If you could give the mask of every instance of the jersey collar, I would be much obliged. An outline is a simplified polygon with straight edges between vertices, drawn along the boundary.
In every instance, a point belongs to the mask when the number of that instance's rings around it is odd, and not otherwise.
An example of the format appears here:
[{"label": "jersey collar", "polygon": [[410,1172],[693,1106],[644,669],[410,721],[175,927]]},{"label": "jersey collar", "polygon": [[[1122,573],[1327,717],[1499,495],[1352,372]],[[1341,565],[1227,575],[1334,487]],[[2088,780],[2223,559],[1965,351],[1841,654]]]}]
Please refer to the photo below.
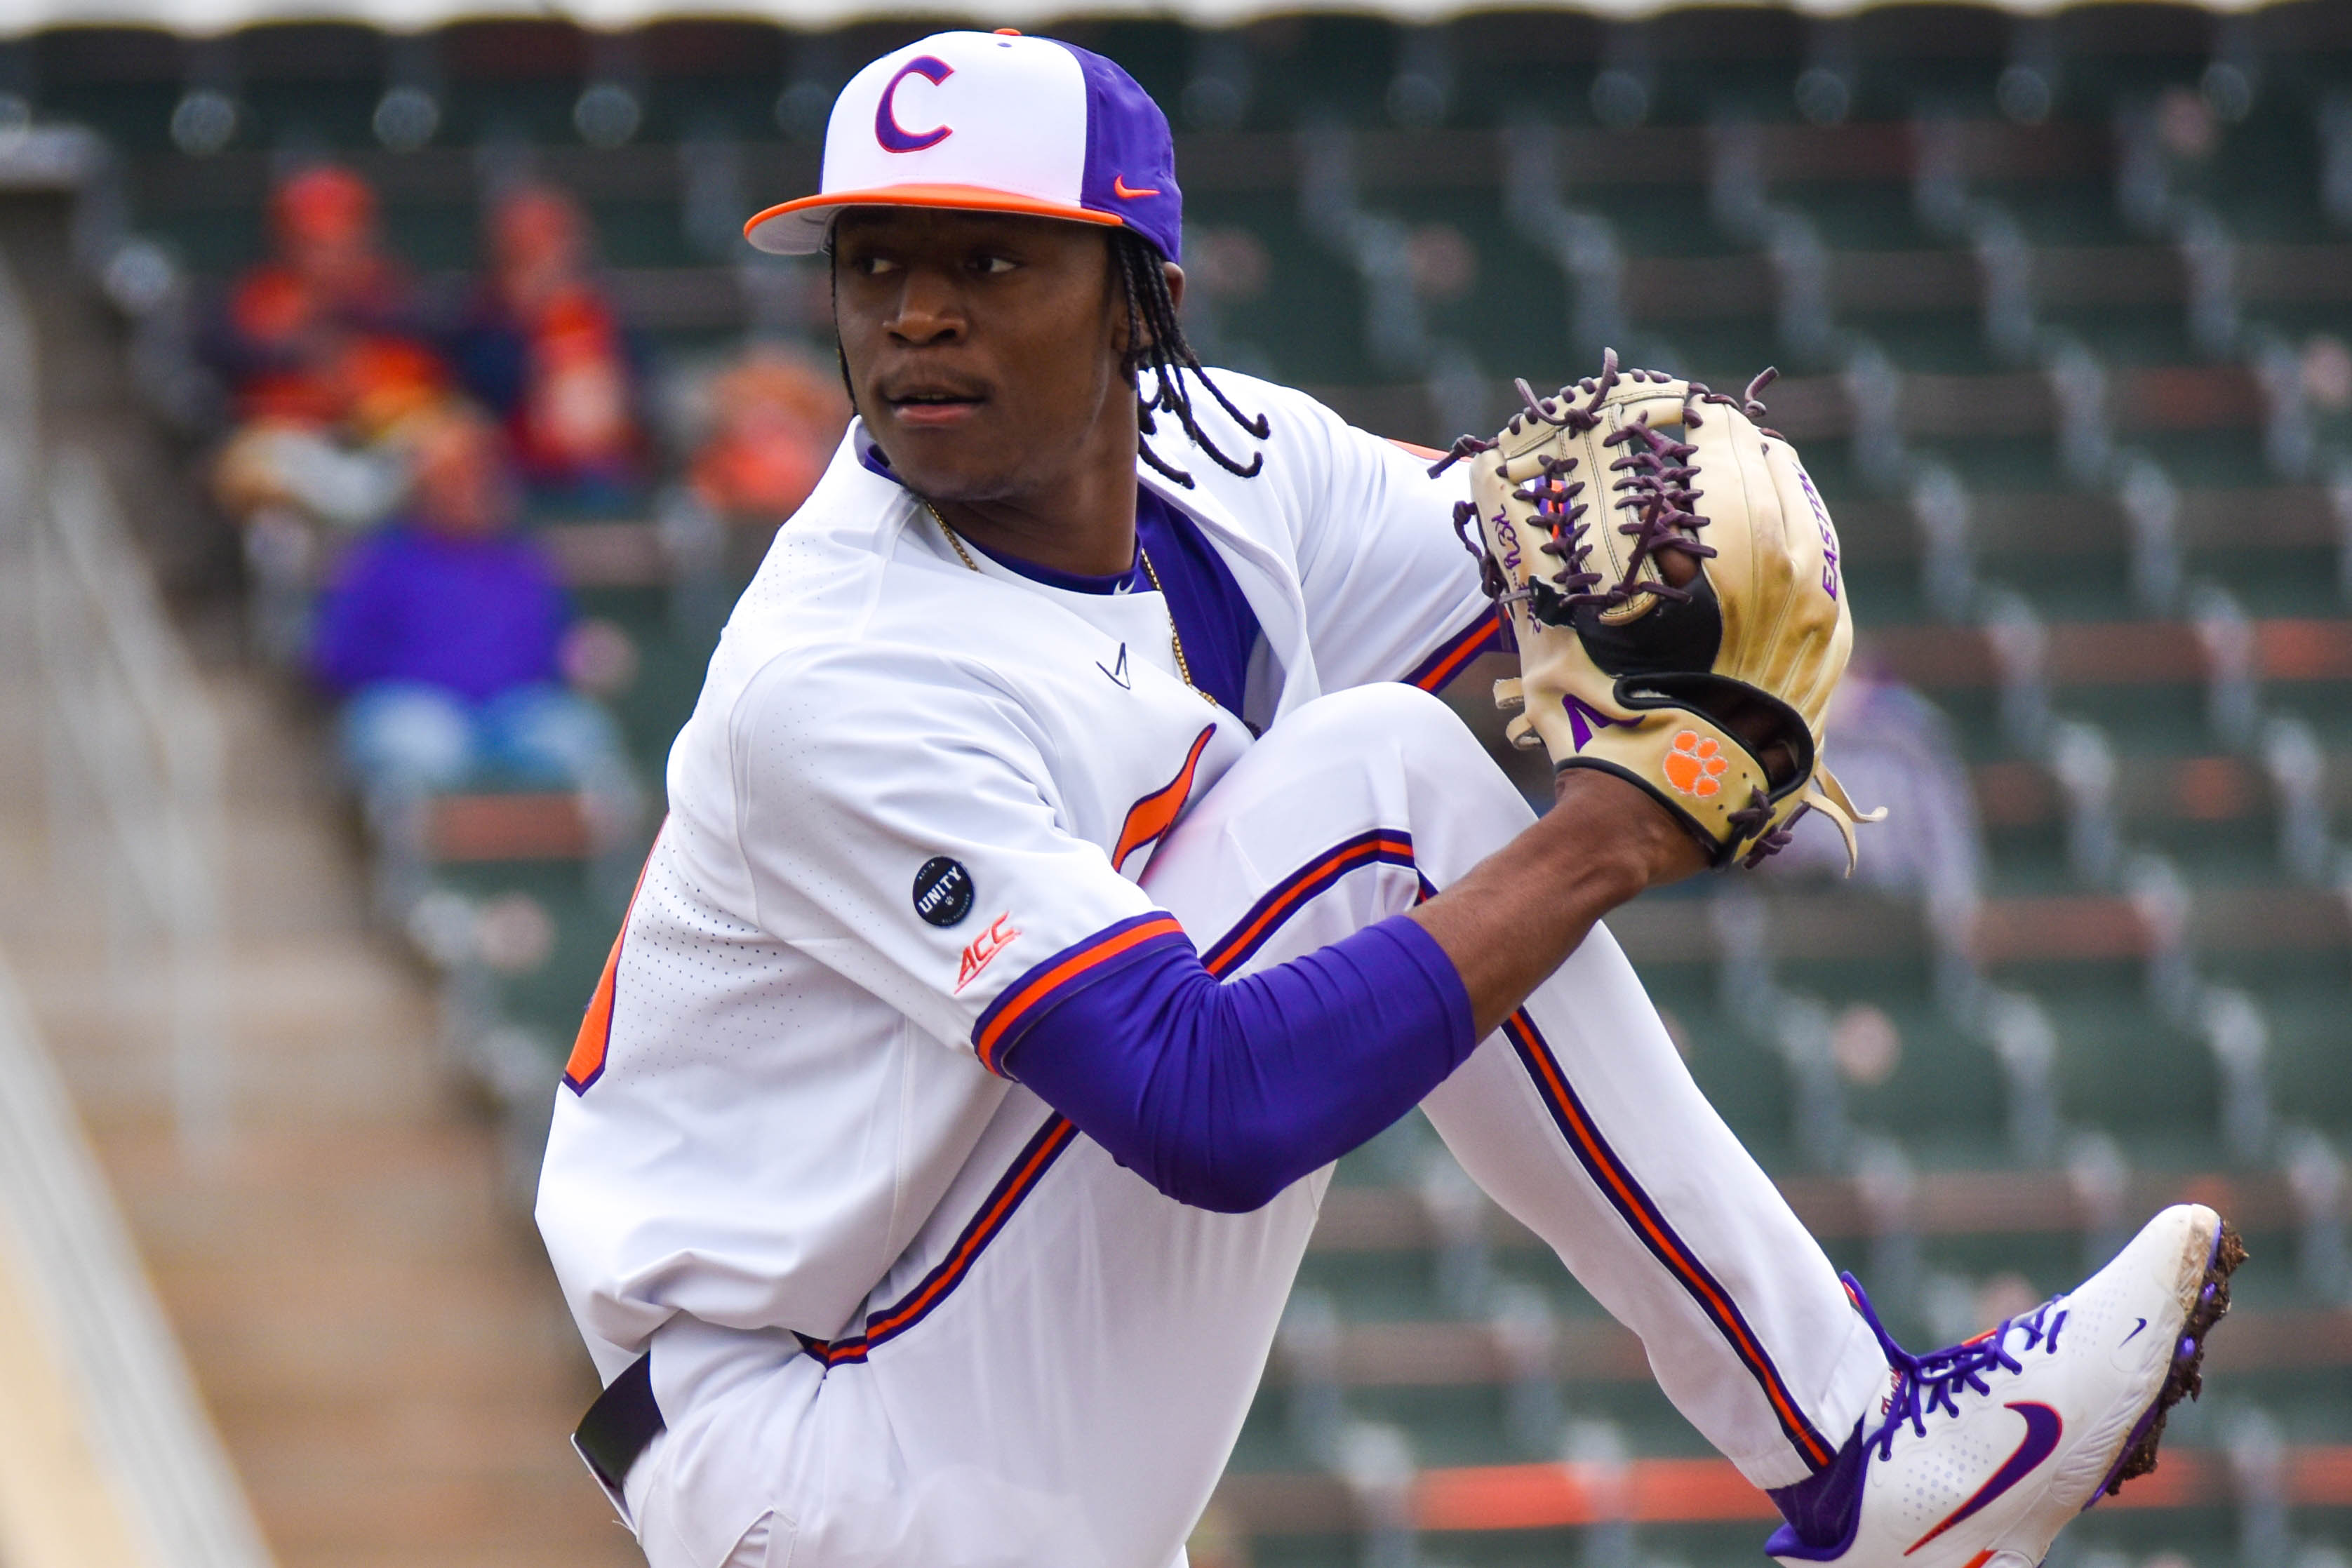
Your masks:
[{"label": "jersey collar", "polygon": [[[1246,531],[1225,505],[1202,488],[1185,489],[1172,485],[1138,460],[1138,481],[1171,507],[1188,516],[1219,550],[1256,618],[1282,677],[1281,694],[1273,717],[1277,719],[1321,693],[1307,633],[1307,614],[1297,569]],[[1261,477],[1244,484],[1271,483]]]},{"label": "jersey collar", "polygon": [[[1277,718],[1322,694],[1307,637],[1306,606],[1297,568],[1251,536],[1222,501],[1200,488],[1185,489],[1171,483],[1138,460],[1138,482],[1172,507],[1190,517],[1220,551],[1259,623],[1282,676],[1282,688],[1274,717]],[[860,421],[853,421],[845,439],[862,468],[898,487],[899,494],[912,499]],[[1244,483],[1268,483],[1261,477]]]}]

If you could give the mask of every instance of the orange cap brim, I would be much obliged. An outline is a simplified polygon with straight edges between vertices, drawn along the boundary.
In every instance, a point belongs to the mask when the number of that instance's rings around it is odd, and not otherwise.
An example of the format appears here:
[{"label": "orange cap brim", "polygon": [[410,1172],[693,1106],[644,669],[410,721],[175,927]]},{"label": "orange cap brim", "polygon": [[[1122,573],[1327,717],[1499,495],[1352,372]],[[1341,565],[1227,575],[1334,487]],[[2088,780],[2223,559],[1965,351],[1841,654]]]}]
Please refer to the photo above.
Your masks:
[{"label": "orange cap brim", "polygon": [[744,237],[756,248],[772,254],[802,255],[822,250],[833,219],[841,210],[855,206],[914,206],[1038,216],[1109,226],[1126,226],[1118,215],[982,186],[913,183],[819,194],[784,203],[759,213],[745,224]]}]

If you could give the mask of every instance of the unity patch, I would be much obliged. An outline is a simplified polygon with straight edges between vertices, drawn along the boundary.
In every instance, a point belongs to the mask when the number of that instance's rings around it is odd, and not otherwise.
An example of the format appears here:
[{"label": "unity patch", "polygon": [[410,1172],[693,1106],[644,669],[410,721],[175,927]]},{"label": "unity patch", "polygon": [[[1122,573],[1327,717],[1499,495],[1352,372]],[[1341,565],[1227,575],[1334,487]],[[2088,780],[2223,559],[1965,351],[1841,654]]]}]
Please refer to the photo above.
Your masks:
[{"label": "unity patch", "polygon": [[913,904],[919,917],[937,927],[951,927],[967,916],[972,908],[975,894],[974,881],[967,868],[960,862],[948,856],[936,856],[925,862],[917,873],[913,885]]}]

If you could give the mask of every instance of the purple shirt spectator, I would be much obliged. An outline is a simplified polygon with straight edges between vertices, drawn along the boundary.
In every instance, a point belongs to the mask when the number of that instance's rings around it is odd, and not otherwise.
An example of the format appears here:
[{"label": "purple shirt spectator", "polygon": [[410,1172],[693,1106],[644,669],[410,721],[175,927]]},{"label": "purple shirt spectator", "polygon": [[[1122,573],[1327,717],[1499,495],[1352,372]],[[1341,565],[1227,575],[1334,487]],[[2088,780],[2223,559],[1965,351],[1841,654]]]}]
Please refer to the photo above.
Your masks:
[{"label": "purple shirt spectator", "polygon": [[559,646],[570,619],[569,606],[546,556],[530,541],[509,532],[474,539],[436,534],[402,521],[356,543],[320,604],[310,665],[319,683],[341,695],[383,681],[430,685],[478,704],[521,685],[559,681]]}]

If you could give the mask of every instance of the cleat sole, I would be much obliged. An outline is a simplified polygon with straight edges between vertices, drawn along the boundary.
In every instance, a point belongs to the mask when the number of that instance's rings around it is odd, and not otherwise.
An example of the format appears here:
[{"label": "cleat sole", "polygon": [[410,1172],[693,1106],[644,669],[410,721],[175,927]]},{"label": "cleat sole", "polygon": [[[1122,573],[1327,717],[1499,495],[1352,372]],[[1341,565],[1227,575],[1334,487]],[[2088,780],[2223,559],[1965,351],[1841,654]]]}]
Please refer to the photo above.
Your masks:
[{"label": "cleat sole", "polygon": [[2103,1497],[2116,1495],[2126,1481],[2154,1471],[2168,1411],[2184,1397],[2194,1401],[2201,1392],[2201,1364],[2207,1335],[2230,1309],[2230,1278],[2248,1254],[2235,1228],[2225,1220],[2218,1222],[2202,1284],[2188,1314],[2171,1366],[2155,1400],[2135,1427],[2104,1485],[2095,1492],[2085,1510]]}]

